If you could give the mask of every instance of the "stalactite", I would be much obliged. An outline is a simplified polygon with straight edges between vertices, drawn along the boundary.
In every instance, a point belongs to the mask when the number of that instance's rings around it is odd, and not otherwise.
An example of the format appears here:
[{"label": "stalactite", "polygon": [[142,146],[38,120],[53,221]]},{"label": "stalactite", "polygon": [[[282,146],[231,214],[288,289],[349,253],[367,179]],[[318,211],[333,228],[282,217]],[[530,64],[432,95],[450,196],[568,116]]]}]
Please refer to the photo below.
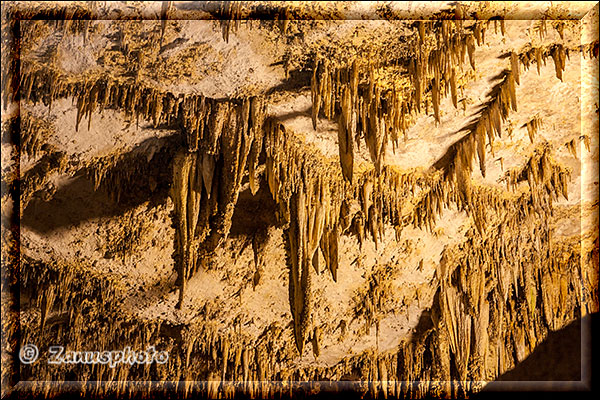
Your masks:
[{"label": "stalactite", "polygon": [[475,42],[473,36],[468,36],[466,40],[466,46],[470,64],[473,70],[475,70],[475,62],[474,58]]},{"label": "stalactite", "polygon": [[[47,152],[50,145],[47,144],[48,139],[54,132],[53,126],[43,119],[36,117],[29,112],[23,110],[20,115],[4,123],[3,131],[8,134],[15,133],[20,133],[20,150],[25,153],[28,157],[35,158],[43,152]],[[6,125],[12,125],[10,127]],[[9,141],[7,137],[6,141]]]},{"label": "stalactite", "polygon": [[455,108],[458,108],[457,101],[458,103],[457,92],[456,75],[455,70],[456,69],[452,68],[451,76],[450,80],[451,94],[453,104]]},{"label": "stalactite", "polygon": [[294,333],[296,346],[300,354],[302,354],[307,332],[311,311],[311,276],[308,257],[306,254],[308,250],[306,243],[307,239],[306,225],[305,218],[305,195],[301,185],[297,194],[293,195],[290,201],[290,226],[287,231],[287,241],[290,270],[289,282],[290,302],[294,324]]},{"label": "stalactite", "polygon": [[533,142],[534,144],[534,139],[536,134],[540,130],[543,125],[543,121],[540,116],[535,116],[534,118],[527,122],[521,127],[527,127],[528,136],[532,144]]},{"label": "stalactite", "polygon": [[173,200],[177,217],[176,236],[175,244],[178,251],[176,262],[180,291],[178,307],[181,308],[184,298],[186,283],[195,268],[197,260],[197,253],[198,243],[196,239],[196,229],[198,225],[198,218],[200,211],[203,184],[202,179],[202,173],[199,167],[198,154],[183,152],[175,157],[173,165],[173,184],[171,196]]},{"label": "stalactite", "polygon": [[513,73],[515,81],[518,85],[520,84],[519,71],[520,73],[519,59],[518,55],[514,52],[510,53],[511,66],[511,70]]},{"label": "stalactite", "polygon": [[543,40],[544,38],[547,34],[546,20],[544,19],[540,19],[542,20],[537,21],[534,26],[534,30],[538,32],[540,40]]},{"label": "stalactite", "polygon": [[[551,152],[551,147],[549,143],[544,142],[534,150],[534,152],[522,168],[508,170],[503,178],[506,183],[508,188],[514,189],[520,182],[527,181],[531,190],[535,192],[539,188],[551,198],[557,198],[561,196],[568,200],[568,193],[567,186],[571,173],[569,169],[555,162]],[[540,200],[534,192],[534,205],[540,205]]]},{"label": "stalactite", "polygon": [[566,55],[565,49],[562,44],[557,44],[552,47],[550,51],[555,65],[555,69],[557,78],[563,81],[563,76],[562,74],[565,69]]},{"label": "stalactite", "polygon": [[342,112],[338,124],[339,157],[343,174],[346,179],[352,184],[353,164],[353,145],[354,135],[353,128],[355,129],[356,125],[354,122],[355,118],[352,109],[350,89],[349,87],[345,87],[342,99]]},{"label": "stalactite", "polygon": [[588,152],[592,151],[591,150],[590,147],[591,143],[591,139],[590,139],[589,135],[583,135],[579,137],[580,141],[583,141],[585,147]]},{"label": "stalactite", "polygon": [[253,138],[252,144],[248,158],[248,165],[249,183],[252,194],[256,194],[259,187],[257,180],[257,174],[256,170],[258,162],[258,159],[262,150],[263,134],[262,128],[265,116],[266,103],[263,98],[256,97],[251,99],[250,115],[250,119],[249,123],[250,127],[250,137]]},{"label": "stalactite", "polygon": [[318,358],[320,354],[320,344],[322,340],[322,333],[320,328],[319,327],[315,327],[313,331],[312,338],[312,348],[315,358]]},{"label": "stalactite", "polygon": [[163,1],[161,7],[161,33],[160,42],[159,46],[162,47],[168,19],[169,17],[169,12],[172,7],[172,1]]},{"label": "stalactite", "polygon": [[[70,171],[69,158],[64,152],[52,152],[41,157],[39,161],[21,177],[20,196],[21,210],[25,209],[35,193],[47,187],[50,190],[55,190],[50,182],[53,173],[60,174]],[[49,193],[49,196],[52,197],[53,193]]]},{"label": "stalactite", "polygon": [[572,139],[572,140],[566,143],[565,142],[565,146],[573,156],[574,157],[577,159],[576,140],[577,139]]},{"label": "stalactite", "polygon": [[223,40],[228,43],[230,33],[239,30],[240,23],[242,16],[242,2],[221,1],[217,5],[217,12],[222,32]]},{"label": "stalactite", "polygon": [[600,48],[598,39],[592,42],[584,45],[580,45],[579,49],[578,49],[584,57],[585,59],[587,54],[590,58],[598,58],[599,52],[599,48]]}]

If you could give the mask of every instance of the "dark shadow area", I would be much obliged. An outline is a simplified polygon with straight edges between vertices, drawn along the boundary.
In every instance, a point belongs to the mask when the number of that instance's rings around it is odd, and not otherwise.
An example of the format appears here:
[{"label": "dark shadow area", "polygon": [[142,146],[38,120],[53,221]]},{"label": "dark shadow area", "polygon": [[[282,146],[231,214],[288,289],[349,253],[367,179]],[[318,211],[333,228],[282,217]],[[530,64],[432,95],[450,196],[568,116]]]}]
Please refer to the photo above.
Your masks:
[{"label": "dark shadow area", "polygon": [[255,195],[252,194],[249,188],[240,192],[235,208],[232,219],[232,224],[230,230],[230,236],[249,236],[253,235],[257,232],[265,232],[271,226],[277,225],[277,221],[275,216],[277,208],[269,190],[267,183],[262,180],[262,176],[259,176],[260,184],[259,189]]},{"label": "dark shadow area", "polygon": [[558,331],[550,332],[545,340],[535,348],[535,350],[524,360],[511,370],[498,377],[495,381],[576,381],[581,380],[581,319],[573,322],[564,328]]},{"label": "dark shadow area", "polygon": [[123,213],[124,209],[111,199],[105,191],[101,190],[95,191],[93,183],[83,175],[79,173],[66,185],[59,189],[51,200],[45,201],[39,198],[32,199],[23,213],[21,220],[22,225],[40,233],[47,233],[60,228],[77,225],[82,222],[93,218],[114,216]]},{"label": "dark shadow area", "polygon": [[411,336],[411,341],[415,342],[419,338],[425,334],[425,333],[434,328],[433,321],[431,315],[431,310],[425,309],[421,314],[418,322],[414,329],[414,331]]},{"label": "dark shadow area", "polygon": [[292,91],[310,87],[312,75],[312,70],[293,70],[288,73],[288,78],[278,85],[271,88],[266,91],[266,96],[276,92],[281,91]]},{"label": "dark shadow area", "polygon": [[[594,345],[593,337],[598,331],[598,313],[586,316],[583,320],[578,319],[560,330],[549,333],[547,338],[524,360],[511,370],[506,372],[495,381],[488,384],[475,398],[500,397],[512,396],[521,392],[530,396],[532,392],[546,392],[572,390],[584,391],[577,394],[577,398],[587,398],[597,391],[597,361],[592,357]],[[586,360],[591,359],[591,371],[586,371],[591,379],[590,391],[586,391],[585,382],[578,382],[585,378],[586,370],[581,368],[582,357],[586,368]],[[589,342],[591,348],[584,347],[582,352],[582,331],[587,334],[586,330],[591,327]]]},{"label": "dark shadow area", "polygon": [[[87,175],[85,167],[79,170],[68,183],[57,189],[53,197],[47,201],[34,196],[22,213],[21,224],[40,233],[47,233],[57,229],[76,225],[93,218],[117,216],[149,200],[153,204],[159,204],[166,200],[171,180],[171,165],[175,149],[182,144],[179,135],[162,138],[152,138],[143,142],[130,152],[123,154],[116,163],[104,171],[104,176],[110,178],[96,190],[92,181]],[[110,194],[118,191],[120,195],[118,200]],[[156,147],[161,149],[155,152]]]}]

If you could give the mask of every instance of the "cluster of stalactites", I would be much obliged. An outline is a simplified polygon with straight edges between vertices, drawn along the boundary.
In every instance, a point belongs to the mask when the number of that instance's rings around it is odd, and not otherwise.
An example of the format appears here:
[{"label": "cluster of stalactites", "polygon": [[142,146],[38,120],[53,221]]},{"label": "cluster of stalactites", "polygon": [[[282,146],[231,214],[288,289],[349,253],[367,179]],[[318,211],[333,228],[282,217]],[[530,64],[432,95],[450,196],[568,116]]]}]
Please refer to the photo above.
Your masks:
[{"label": "cluster of stalactites", "polygon": [[539,204],[538,188],[544,190],[550,200],[557,199],[560,195],[568,200],[568,182],[570,178],[571,172],[568,168],[557,163],[553,158],[551,152],[551,145],[547,142],[545,142],[537,147],[529,159],[522,168],[507,171],[506,175],[503,178],[509,188],[515,189],[520,182],[527,181],[532,193],[534,204]]},{"label": "cluster of stalactites", "polygon": [[[471,66],[475,68],[474,55],[475,43],[481,45],[484,41],[485,24],[479,20],[472,27],[473,32],[465,32],[458,20],[454,25],[449,21],[443,20],[439,31],[437,48],[430,51],[422,49],[426,46],[419,46],[420,49],[409,62],[408,73],[413,87],[402,89],[395,88],[387,89],[377,83],[378,67],[372,60],[363,64],[358,58],[341,67],[334,67],[330,61],[317,55],[315,62],[311,84],[312,110],[313,126],[315,130],[320,112],[328,119],[338,118],[338,138],[340,161],[344,177],[351,183],[353,173],[354,141],[359,145],[363,137],[371,158],[377,170],[381,171],[388,142],[396,146],[401,134],[406,140],[406,133],[414,119],[413,112],[421,112],[423,100],[427,110],[429,100],[423,96],[431,85],[431,96],[435,120],[440,122],[440,112],[439,107],[441,96],[451,94],[454,107],[458,106],[458,68],[462,69],[466,54],[468,54]],[[417,26],[422,43],[428,34],[427,28],[428,24],[421,21]]]},{"label": "cluster of stalactites", "polygon": [[367,74],[371,83],[359,88],[359,61],[355,60],[349,67],[333,68],[328,60],[318,58],[315,63],[311,85],[313,126],[316,130],[319,113],[323,113],[329,119],[338,118],[338,137],[340,161],[344,177],[352,183],[354,147],[360,145],[360,139],[363,137],[372,161],[378,170],[382,168],[384,155],[389,140],[396,146],[401,134],[405,134],[412,120],[410,112],[411,103],[407,91],[398,89],[384,90],[375,83],[375,66],[371,62],[367,68]]},{"label": "cluster of stalactites", "polygon": [[311,311],[311,268],[320,273],[318,248],[320,248],[326,266],[337,280],[338,244],[339,229],[338,220],[340,204],[344,189],[344,182],[338,171],[327,166],[322,162],[316,151],[311,152],[292,134],[286,133],[284,126],[270,118],[265,124],[265,133],[264,146],[266,157],[266,178],[272,196],[278,207],[277,216],[279,220],[285,227],[286,252],[290,278],[289,287],[290,305],[294,322],[294,334],[297,348],[301,354],[309,327]]},{"label": "cluster of stalactites", "polygon": [[495,136],[502,137],[502,123],[506,121],[510,111],[517,111],[517,104],[515,88],[519,74],[518,65],[515,71],[504,71],[500,83],[491,91],[493,96],[482,111],[479,118],[473,127],[467,139],[463,143],[462,151],[456,151],[462,158],[460,165],[466,166],[470,169],[472,161],[476,152],[479,159],[481,173],[485,178],[485,142],[487,137],[490,148],[493,153],[493,144]]},{"label": "cluster of stalactites", "polygon": [[[224,116],[228,114],[232,104],[246,103],[249,99],[238,101],[219,101],[199,95],[177,95],[170,92],[165,92],[132,80],[120,80],[104,75],[88,77],[82,80],[73,80],[52,68],[38,63],[27,63],[23,68],[21,82],[21,99],[35,103],[41,102],[50,107],[55,99],[69,97],[77,98],[77,115],[75,129],[78,130],[82,119],[86,117],[88,129],[91,128],[93,114],[108,109],[121,110],[127,118],[135,118],[138,124],[140,117],[151,122],[155,128],[163,123],[169,125],[179,122],[186,130],[190,150],[195,150],[200,139],[206,149],[213,152],[221,130]],[[247,108],[253,110],[255,118],[259,118],[260,113],[264,114],[264,106],[262,102]]]},{"label": "cluster of stalactites", "polygon": [[208,376],[201,378],[208,381],[214,396],[221,390],[229,398],[229,394],[240,392],[250,396],[259,396],[266,399],[273,388],[269,383],[275,380],[283,382],[298,379],[286,366],[293,357],[293,346],[287,344],[287,333],[275,323],[265,331],[259,340],[254,341],[240,332],[233,331],[219,332],[215,325],[209,322],[192,325],[182,330],[182,352],[175,351],[173,357],[173,364],[181,366],[183,370],[192,370],[200,364],[209,366]]},{"label": "cluster of stalactites", "polygon": [[[152,368],[119,364],[114,367],[95,362],[87,371],[68,367],[60,369],[42,367],[33,371],[34,376],[48,381],[63,380],[70,374],[94,381],[106,381],[121,382],[130,378],[142,381],[163,380],[185,376],[191,381],[208,381],[208,390],[215,394],[220,391],[231,397],[234,392],[267,398],[274,388],[269,381],[280,381],[284,383],[279,390],[289,388],[293,381],[316,380],[326,371],[310,368],[294,370],[289,366],[294,357],[293,347],[288,340],[289,331],[274,323],[259,339],[249,337],[237,328],[220,332],[210,318],[215,315],[212,307],[205,306],[205,322],[187,325],[174,325],[159,319],[147,320],[124,313],[119,307],[115,307],[125,293],[117,278],[91,271],[82,265],[59,261],[48,264],[35,261],[23,254],[22,293],[32,298],[23,312],[39,311],[33,319],[27,318],[21,326],[23,341],[60,343],[78,349],[86,344],[105,349],[110,346],[128,346],[143,349],[153,346],[159,351],[166,351],[169,355],[169,363]],[[115,384],[116,393],[124,393],[125,385]],[[191,388],[186,382],[184,389],[187,394]],[[97,393],[90,387],[91,392],[102,394],[100,385]]]},{"label": "cluster of stalactites", "polygon": [[[82,316],[82,307],[86,307],[90,297],[99,303],[112,303],[122,292],[119,282],[114,277],[106,276],[94,271],[81,264],[71,262],[67,263],[63,260],[54,260],[50,263],[45,263],[34,260],[27,254],[22,254],[22,260],[23,266],[21,276],[21,290],[32,298],[31,304],[40,311],[39,325],[33,329],[24,329],[24,333],[38,337],[29,337],[38,341],[45,333],[54,334],[44,329],[49,325],[66,323],[70,328],[64,332],[73,346],[80,345],[87,339],[81,334],[87,327]],[[87,310],[90,318],[99,317],[101,309],[92,308]],[[109,341],[114,335],[113,331],[111,336],[103,339]],[[101,334],[96,338],[102,338]]]},{"label": "cluster of stalactites", "polygon": [[53,128],[51,124],[43,119],[37,117],[27,110],[21,110],[20,115],[12,118],[3,124],[3,131],[9,132],[9,135],[20,133],[19,141],[20,151],[31,158],[35,158],[47,151],[50,146],[47,143],[48,138],[53,134]]},{"label": "cluster of stalactites", "polygon": [[492,187],[473,185],[467,175],[461,174],[459,179],[455,181],[445,179],[443,174],[432,176],[430,183],[425,192],[418,200],[406,220],[416,228],[427,228],[429,232],[433,232],[437,219],[441,217],[444,210],[453,206],[471,216],[478,232],[483,235],[490,220],[490,213],[499,216],[507,209],[513,209],[512,200],[503,195],[502,191]]},{"label": "cluster of stalactites", "polygon": [[508,117],[510,110],[517,111],[517,106],[515,88],[515,78],[516,74],[509,70],[505,70],[498,77],[500,81],[495,85],[491,92],[491,98],[485,105],[476,120],[465,128],[468,132],[464,137],[450,147],[446,157],[442,158],[436,166],[444,170],[446,179],[449,183],[460,195],[460,203],[468,206],[472,200],[471,176],[475,154],[479,159],[481,173],[485,177],[486,170],[485,165],[486,154],[485,143],[487,138],[491,150],[493,151],[493,144],[495,136],[501,137],[502,129],[502,124]]},{"label": "cluster of stalactites", "polygon": [[[338,169],[332,167],[331,162],[324,162],[316,150],[302,142],[293,132],[287,131],[284,126],[272,118],[265,122],[266,179],[271,193],[277,205],[277,217],[285,229],[287,260],[290,270],[290,305],[294,322],[294,332],[298,350],[302,351],[309,328],[311,301],[310,277],[313,269],[318,274],[322,272],[319,259],[325,260],[325,268],[331,272],[333,279],[337,281],[339,235],[354,234],[361,245],[369,235],[376,245],[383,240],[385,222],[394,225],[398,240],[404,226],[411,224],[410,204],[416,193],[432,185],[440,177],[440,173],[428,174],[414,170],[403,172],[387,165],[379,172],[372,168],[364,172],[351,185],[344,179]],[[420,227],[424,221],[415,221]]]},{"label": "cluster of stalactites", "polygon": [[175,157],[173,165],[173,183],[171,194],[175,207],[176,221],[176,267],[179,275],[180,295],[179,307],[182,305],[186,282],[197,269],[197,262],[201,248],[210,251],[220,244],[228,235],[234,208],[246,169],[248,167],[250,188],[254,195],[258,189],[256,170],[259,155],[262,149],[262,127],[266,105],[261,97],[245,98],[241,103],[208,101],[200,96],[184,98],[179,108],[184,122],[183,126],[188,148],[180,151]]},{"label": "cluster of stalactites", "polygon": [[[241,100],[219,101],[199,95],[178,96],[130,81],[121,81],[105,76],[97,77],[82,81],[72,81],[53,69],[32,63],[24,68],[22,79],[22,95],[24,99],[35,102],[41,101],[51,107],[53,99],[70,96],[77,98],[76,131],[84,116],[88,121],[88,130],[91,126],[93,113],[108,108],[122,110],[127,117],[152,121],[153,125],[178,123],[183,127],[187,148],[176,157],[173,170],[173,184],[172,197],[176,206],[177,224],[176,255],[179,283],[182,287],[195,269],[199,240],[205,239],[207,249],[214,248],[227,236],[239,189],[247,166],[250,172],[250,184],[253,194],[257,191],[256,167],[262,147],[262,126],[266,104],[260,96]],[[106,168],[93,168],[94,183],[99,186]],[[214,173],[217,165],[222,166],[222,173]]]},{"label": "cluster of stalactites", "polygon": [[522,127],[524,127],[527,129],[529,140],[530,138],[531,143],[534,143],[534,140],[535,136],[539,130],[543,127],[543,120],[539,115],[535,115],[532,119],[525,123]]},{"label": "cluster of stalactites", "polygon": [[[452,379],[490,380],[522,361],[544,338],[549,329],[556,330],[577,316],[577,309],[593,297],[589,295],[582,296],[579,290],[581,283],[579,241],[553,244],[549,220],[552,215],[552,199],[561,194],[566,197],[568,171],[552,162],[549,145],[545,144],[536,150],[524,167],[507,175],[506,179],[515,182],[528,179],[531,189],[512,200],[491,189],[474,191],[486,213],[496,210],[496,218],[487,218],[489,224],[485,236],[472,230],[467,233],[467,241],[457,246],[445,249],[436,274],[441,284],[437,302],[432,309],[432,316],[438,337],[447,337],[458,374]],[[450,358],[444,348],[433,348],[434,358],[445,359],[449,364]]]},{"label": "cluster of stalactites", "polygon": [[[450,91],[454,108],[458,107],[457,81],[459,72],[457,68],[461,71],[467,54],[471,68],[475,70],[475,61],[474,57],[475,45],[480,46],[485,43],[485,31],[489,22],[477,21],[470,27],[473,32],[467,32],[463,29],[461,21],[455,21],[454,25],[448,20],[441,20],[441,29],[437,31],[437,48],[428,51],[426,46],[422,46],[428,33],[423,22],[419,22],[420,45],[414,56],[409,62],[408,70],[413,86],[413,98],[417,111],[421,112],[421,103],[425,99],[425,108],[428,113],[428,99],[423,96],[431,85],[431,100],[436,122],[440,122],[439,106],[442,94],[446,97]],[[450,28],[454,26],[454,30]]]},{"label": "cluster of stalactites", "polygon": [[[486,221],[485,212],[481,211],[479,195],[480,189],[474,190],[470,178],[473,162],[477,153],[481,172],[485,178],[486,138],[493,153],[493,143],[496,136],[501,137],[502,129],[502,123],[506,121],[510,111],[517,111],[517,105],[515,89],[520,79],[520,67],[516,53],[512,52],[509,56],[513,70],[505,70],[496,78],[500,80],[491,91],[490,98],[475,121],[466,127],[468,133],[448,150],[448,159],[441,159],[440,165],[445,171],[446,180],[433,185],[429,193],[417,204],[412,222],[419,226],[423,224],[431,229],[443,206],[454,203],[473,216],[476,227],[480,233],[484,233]],[[566,197],[566,187],[569,175],[563,170],[554,174],[548,191],[550,193],[556,193],[555,188],[560,188],[561,192]],[[535,134],[541,125],[540,117],[535,117],[525,125],[532,141]],[[539,196],[533,196],[538,209],[542,207]]]},{"label": "cluster of stalactites", "polygon": [[570,57],[570,52],[579,52],[584,58],[587,56],[591,58],[593,57],[598,58],[598,40],[597,40],[592,42],[571,48],[559,43],[538,47],[533,47],[519,54],[518,58],[526,70],[534,62],[536,63],[537,71],[540,75],[541,66],[546,64],[546,58],[552,57],[555,67],[555,71],[556,77],[562,81],[566,62]]},{"label": "cluster of stalactites", "polygon": [[29,21],[33,23],[43,23],[54,25],[54,29],[63,34],[82,34],[84,43],[86,43],[91,20],[96,16],[96,2],[89,2],[92,4],[86,5],[72,3],[64,7],[53,7],[47,8],[35,6],[29,7],[16,3],[7,5],[3,15],[2,36],[8,38],[3,43],[2,51],[7,56],[2,59],[3,72],[2,91],[5,110],[11,101],[19,101],[18,94],[22,87],[22,79],[23,73],[22,58],[19,53],[31,43],[36,43],[39,25],[35,25],[30,29],[19,29],[21,21]]},{"label": "cluster of stalactites", "polygon": [[[450,181],[458,190],[461,195],[461,202],[467,205],[472,201],[472,191],[470,181],[470,175],[472,171],[472,165],[476,153],[478,158],[481,172],[484,177],[486,172],[485,164],[486,156],[486,136],[490,149],[493,154],[493,143],[496,136],[501,137],[502,131],[502,124],[506,121],[510,111],[517,111],[516,85],[520,83],[520,63],[527,69],[530,63],[526,62],[530,56],[538,57],[538,67],[545,58],[544,54],[556,54],[557,77],[562,78],[558,74],[558,69],[564,70],[565,50],[561,45],[553,45],[546,51],[534,49],[519,55],[514,52],[509,53],[511,69],[503,71],[498,77],[499,81],[491,91],[489,100],[481,111],[477,120],[466,127],[468,133],[462,139],[452,146],[448,153],[450,157],[443,166]],[[536,116],[524,125],[532,142],[537,132],[542,127],[542,121],[540,117]],[[566,184],[568,176],[564,171],[556,176],[555,183],[552,187],[561,188],[561,192],[566,194]],[[475,218],[477,227],[481,231],[481,218]],[[433,215],[426,211],[423,215]],[[466,207],[470,209],[474,212],[473,207]]]},{"label": "cluster of stalactites", "polygon": [[541,66],[546,64],[546,60],[548,57],[552,57],[555,67],[556,77],[562,81],[564,76],[562,74],[565,69],[565,63],[572,50],[560,44],[553,44],[553,45],[542,47],[533,47],[529,50],[524,52],[519,55],[519,60],[527,70],[534,61],[536,64],[538,74],[540,74]]},{"label": "cluster of stalactites", "polygon": [[[424,397],[431,394],[446,396],[455,393],[461,381],[491,380],[524,359],[533,348],[542,341],[549,329],[558,329],[574,317],[581,300],[577,290],[581,273],[576,267],[579,263],[578,242],[555,245],[548,253],[549,240],[542,219],[537,219],[539,226],[530,235],[519,221],[510,219],[515,229],[498,229],[498,235],[485,242],[471,232],[467,242],[446,251],[437,274],[448,293],[440,293],[432,310],[433,327],[400,344],[396,353],[380,354],[370,351],[345,359],[331,367],[289,368],[289,364],[295,357],[288,346],[281,347],[287,336],[279,326],[270,327],[258,342],[253,342],[235,330],[220,333],[214,325],[204,323],[184,328],[150,321],[144,322],[110,313],[109,324],[95,323],[95,319],[83,318],[82,305],[90,303],[80,293],[94,294],[97,290],[100,304],[110,309],[118,295],[117,287],[103,277],[81,280],[81,271],[61,268],[25,268],[29,275],[34,271],[37,275],[24,277],[25,290],[34,290],[38,295],[34,303],[44,314],[40,322],[55,329],[41,329],[28,325],[24,327],[24,339],[35,340],[38,334],[52,335],[74,347],[82,344],[91,327],[101,332],[99,346],[114,343],[137,343],[139,347],[158,344],[157,349],[168,351],[171,362],[153,372],[148,369],[112,368],[98,364],[91,368],[89,377],[120,380],[135,376],[168,378],[174,376],[185,376],[208,381],[206,389],[216,396],[220,392],[227,397],[239,392],[252,396],[269,396],[273,391],[290,389],[293,381],[338,379],[353,372],[359,374],[358,389],[374,397]],[[32,286],[32,282],[41,282],[39,272],[48,275],[43,281],[52,283],[42,290]],[[266,381],[278,380],[282,384],[273,387]],[[185,383],[186,394],[196,390]],[[75,282],[83,282],[85,287],[72,287]],[[56,379],[56,369],[47,375]],[[468,385],[459,389],[467,391],[473,388]],[[426,386],[414,381],[428,381]],[[72,326],[68,331],[60,326]]]},{"label": "cluster of stalactites", "polygon": [[237,31],[239,28],[242,16],[242,8],[243,2],[239,1],[222,1],[217,4],[218,15],[222,32],[223,40],[228,43],[230,33]]},{"label": "cluster of stalactites", "polygon": [[415,221],[414,216],[414,208],[411,209],[415,196],[433,186],[439,181],[439,173],[428,174],[414,170],[402,172],[391,166],[385,166],[379,174],[374,168],[362,174],[359,180],[353,187],[352,196],[342,203],[341,215],[344,229],[357,236],[360,244],[364,242],[365,238],[370,235],[376,246],[383,240],[384,228],[385,223],[391,224],[395,228],[396,239],[400,240],[401,233],[404,227],[413,222],[420,227],[424,226],[424,221]]},{"label": "cluster of stalactites", "polygon": [[591,140],[589,136],[590,135],[581,135],[578,139],[574,138],[564,144],[568,151],[572,154],[574,158],[578,159],[577,152],[577,148],[576,148],[578,140],[584,144],[585,148],[589,153],[591,149],[590,147],[591,143]]},{"label": "cluster of stalactites", "polygon": [[[445,250],[437,274],[441,282],[438,304],[434,305],[434,322],[448,337],[459,380],[489,380],[508,370],[521,361],[542,341],[549,330],[556,330],[578,315],[578,308],[583,305],[580,293],[579,248],[576,243],[555,245],[550,241],[551,233],[545,218],[527,218],[529,214],[516,207],[508,215],[506,222],[501,222],[487,238],[470,233],[466,242],[457,247]],[[530,207],[531,199],[524,202],[521,206]],[[527,219],[531,224],[522,224]]]}]

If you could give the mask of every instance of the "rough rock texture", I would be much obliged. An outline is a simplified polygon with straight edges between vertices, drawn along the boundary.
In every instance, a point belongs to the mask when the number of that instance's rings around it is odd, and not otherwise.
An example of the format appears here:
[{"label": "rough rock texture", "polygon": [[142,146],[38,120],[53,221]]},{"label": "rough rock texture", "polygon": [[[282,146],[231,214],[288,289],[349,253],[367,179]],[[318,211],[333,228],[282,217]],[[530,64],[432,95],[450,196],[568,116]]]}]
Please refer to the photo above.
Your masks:
[{"label": "rough rock texture", "polygon": [[[176,391],[178,395],[277,397],[301,390],[308,394],[348,389],[371,397],[466,396],[521,364],[549,334],[598,310],[598,6],[593,3],[409,3],[95,2],[66,4],[10,2],[2,5],[2,238],[3,388],[18,381],[33,381],[21,389],[53,395],[63,389],[43,382],[84,381],[76,389],[86,393],[155,394]],[[53,343],[74,350],[160,349],[169,353],[168,363],[143,365],[65,364],[53,367],[42,361]],[[18,349],[27,342],[38,345],[42,359],[30,365],[19,364]]]}]

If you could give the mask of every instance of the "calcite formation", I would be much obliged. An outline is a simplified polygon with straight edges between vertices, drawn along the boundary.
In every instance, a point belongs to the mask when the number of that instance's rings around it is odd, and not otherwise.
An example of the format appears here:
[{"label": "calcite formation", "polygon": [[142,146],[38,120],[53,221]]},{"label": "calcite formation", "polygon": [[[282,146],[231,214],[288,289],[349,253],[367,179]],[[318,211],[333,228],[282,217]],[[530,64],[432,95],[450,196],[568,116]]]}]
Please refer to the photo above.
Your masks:
[{"label": "calcite formation", "polygon": [[[465,397],[519,365],[553,332],[598,310],[598,203],[597,194],[598,128],[598,6],[560,3],[531,10],[519,4],[460,2],[442,6],[416,2],[409,14],[398,4],[235,2],[78,3],[66,5],[11,2],[2,5],[2,200],[3,386],[33,394],[60,395],[63,382],[78,381],[81,394],[156,395],[260,398],[350,390],[371,398]],[[53,344],[84,351],[154,348],[168,353],[167,363],[123,364],[20,364],[19,348],[36,343],[43,358]],[[16,376],[26,388],[13,388]]]}]

